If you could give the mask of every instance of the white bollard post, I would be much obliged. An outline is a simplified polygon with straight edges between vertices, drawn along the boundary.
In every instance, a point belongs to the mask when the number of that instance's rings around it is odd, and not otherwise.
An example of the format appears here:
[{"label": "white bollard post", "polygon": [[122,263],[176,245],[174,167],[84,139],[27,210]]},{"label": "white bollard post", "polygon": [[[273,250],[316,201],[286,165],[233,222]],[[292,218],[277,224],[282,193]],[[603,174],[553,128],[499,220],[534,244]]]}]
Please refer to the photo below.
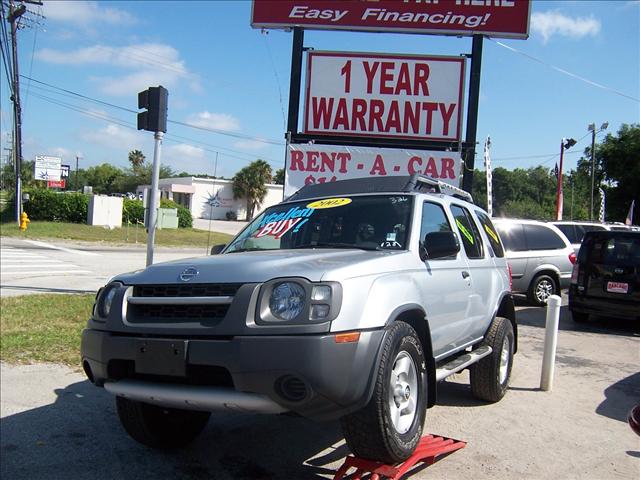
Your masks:
[{"label": "white bollard post", "polygon": [[555,364],[555,356],[556,352],[560,310],[561,302],[561,297],[552,294],[547,301],[545,336],[544,351],[540,387],[542,391],[550,391],[553,385],[553,381]]}]

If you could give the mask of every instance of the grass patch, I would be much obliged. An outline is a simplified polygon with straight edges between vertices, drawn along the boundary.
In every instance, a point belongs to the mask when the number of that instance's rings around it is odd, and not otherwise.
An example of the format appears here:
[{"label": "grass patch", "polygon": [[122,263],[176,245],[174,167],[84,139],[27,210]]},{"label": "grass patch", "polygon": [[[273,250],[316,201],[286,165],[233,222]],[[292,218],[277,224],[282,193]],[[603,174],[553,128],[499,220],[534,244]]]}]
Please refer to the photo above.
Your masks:
[{"label": "grass patch", "polygon": [[[134,226],[111,229],[98,226],[60,222],[32,221],[25,232],[20,231],[16,223],[0,223],[0,235],[25,239],[61,239],[78,241],[99,242],[122,244],[139,244],[146,245],[147,235],[144,226]],[[189,228],[156,230],[155,245],[160,246],[187,246],[197,248],[204,248],[218,244],[227,244],[233,236],[224,233],[210,232]]]},{"label": "grass patch", "polygon": [[45,362],[60,363],[71,366],[80,367],[80,348],[81,332],[90,316],[95,295],[73,295],[39,294],[13,297],[0,298],[0,359],[12,363],[26,363]]}]

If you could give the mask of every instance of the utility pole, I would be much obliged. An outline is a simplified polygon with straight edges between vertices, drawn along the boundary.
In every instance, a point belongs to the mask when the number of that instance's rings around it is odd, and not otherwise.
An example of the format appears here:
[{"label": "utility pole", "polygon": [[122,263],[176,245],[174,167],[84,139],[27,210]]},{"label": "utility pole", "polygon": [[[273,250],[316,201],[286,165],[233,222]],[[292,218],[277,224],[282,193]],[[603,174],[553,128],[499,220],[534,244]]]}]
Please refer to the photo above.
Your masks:
[{"label": "utility pole", "polygon": [[21,131],[22,127],[21,120],[21,111],[19,83],[17,40],[18,20],[26,11],[25,3],[38,5],[42,5],[42,2],[38,0],[23,0],[19,6],[14,5],[14,0],[9,0],[9,14],[7,20],[10,24],[11,28],[12,58],[12,68],[13,72],[12,85],[12,93],[11,97],[14,107],[14,137],[13,135],[14,147],[13,151],[14,157],[15,179],[15,192],[16,220],[19,226],[22,209],[22,187],[21,182],[22,150],[21,146],[22,138]]},{"label": "utility pole", "polygon": [[15,7],[13,0],[10,0],[8,20],[11,26],[12,62],[13,77],[12,82],[12,94],[11,99],[14,106],[14,146],[13,151],[14,157],[15,179],[15,194],[16,220],[19,226],[22,211],[21,190],[21,168],[22,160],[21,137],[21,111],[19,87],[19,80],[17,42],[17,21],[26,11],[24,4]]},{"label": "utility pole", "polygon": [[596,134],[601,131],[605,130],[608,126],[608,122],[604,122],[597,131],[595,123],[589,124],[587,130],[592,132],[591,159],[591,185],[590,208],[590,214],[589,219],[593,221],[594,199],[594,193],[595,171],[595,146]]},{"label": "utility pole", "polygon": [[570,148],[577,143],[574,139],[570,138],[568,139],[562,138],[561,143],[560,160],[560,164],[558,172],[557,184],[556,205],[556,220],[562,220],[563,212],[563,174],[562,176],[563,168],[563,162],[564,150]]},{"label": "utility pole", "polygon": [[80,156],[78,155],[76,155],[76,159],[75,176],[75,191],[78,191],[78,165]]}]

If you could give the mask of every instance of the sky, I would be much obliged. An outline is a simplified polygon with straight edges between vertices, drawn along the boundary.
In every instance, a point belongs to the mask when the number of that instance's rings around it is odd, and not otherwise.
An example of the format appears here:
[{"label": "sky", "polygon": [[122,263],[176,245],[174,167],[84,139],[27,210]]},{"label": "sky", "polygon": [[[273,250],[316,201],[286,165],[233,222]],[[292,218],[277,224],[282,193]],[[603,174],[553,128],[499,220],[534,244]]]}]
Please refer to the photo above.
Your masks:
[{"label": "sky", "polygon": [[[77,156],[80,169],[105,163],[128,168],[127,152],[139,148],[150,161],[153,157],[153,133],[136,131],[136,114],[138,92],[159,84],[169,89],[169,119],[186,125],[170,123],[162,147],[162,162],[175,170],[229,177],[256,159],[265,159],[275,170],[284,166],[291,57],[292,33],[278,30],[261,31],[250,26],[251,1],[165,1],[69,2],[44,0],[42,7],[29,6],[29,19],[18,33],[19,66],[23,106],[23,157],[30,161],[37,155],[55,155],[74,168]],[[492,167],[525,168],[541,165],[552,169],[558,159],[562,138],[574,138],[579,143],[565,153],[565,172],[574,167],[592,140],[587,125],[608,123],[608,129],[596,136],[599,143],[607,132],[615,134],[622,124],[640,123],[640,1],[558,1],[534,0],[531,8],[530,37],[526,40],[492,38],[484,41],[475,167],[482,169],[482,144],[490,135]],[[457,56],[471,51],[471,37],[458,38],[442,36],[305,30],[305,47],[321,50]],[[2,162],[6,160],[13,117],[8,84],[3,66],[0,87],[0,129]]]}]

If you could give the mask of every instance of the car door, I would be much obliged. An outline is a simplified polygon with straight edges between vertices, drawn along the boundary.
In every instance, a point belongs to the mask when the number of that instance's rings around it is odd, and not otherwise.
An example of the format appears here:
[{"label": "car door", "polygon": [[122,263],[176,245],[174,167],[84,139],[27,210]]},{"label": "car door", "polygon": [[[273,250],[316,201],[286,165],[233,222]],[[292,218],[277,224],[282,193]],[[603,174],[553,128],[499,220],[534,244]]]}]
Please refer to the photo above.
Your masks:
[{"label": "car door", "polygon": [[467,273],[471,288],[467,310],[464,315],[464,328],[460,333],[463,343],[480,338],[488,327],[488,319],[491,318],[489,300],[497,296],[492,292],[496,287],[494,275],[496,267],[477,225],[469,209],[461,205],[451,204],[451,212],[454,218],[455,227],[462,241],[462,245],[467,258],[468,269]]},{"label": "car door", "polygon": [[[455,256],[437,259],[425,259],[424,264],[424,274],[420,277],[422,304],[426,306],[434,354],[436,358],[461,347],[463,343],[460,332],[465,330],[465,316],[468,309],[469,298],[471,293],[471,282],[469,276],[465,277],[463,273],[469,270],[466,258],[463,249]],[[425,235],[432,232],[454,231],[442,205],[434,202],[425,201],[422,205],[421,218],[420,241],[424,243]],[[429,246],[425,245],[428,251]]]}]

